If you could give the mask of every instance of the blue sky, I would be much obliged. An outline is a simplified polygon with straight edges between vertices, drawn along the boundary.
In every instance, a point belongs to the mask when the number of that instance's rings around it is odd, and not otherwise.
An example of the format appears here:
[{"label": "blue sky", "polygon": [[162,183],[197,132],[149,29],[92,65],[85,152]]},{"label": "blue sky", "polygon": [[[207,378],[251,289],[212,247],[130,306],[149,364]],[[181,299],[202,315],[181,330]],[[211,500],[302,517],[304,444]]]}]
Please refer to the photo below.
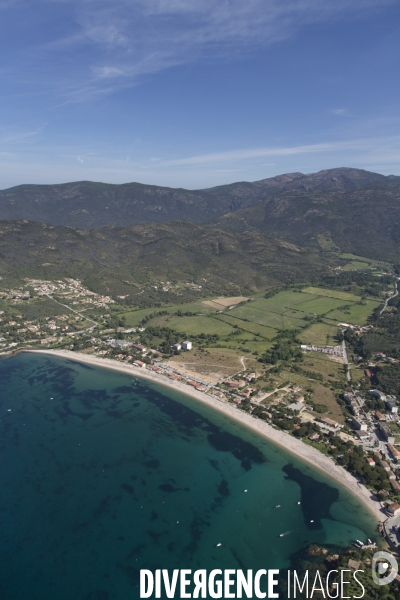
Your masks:
[{"label": "blue sky", "polygon": [[87,180],[121,183],[131,181],[195,189],[242,180],[256,180],[287,172],[311,172],[345,165],[400,176],[400,3],[396,0],[180,0],[0,0],[1,48],[0,81],[0,189],[24,183],[52,183]]}]

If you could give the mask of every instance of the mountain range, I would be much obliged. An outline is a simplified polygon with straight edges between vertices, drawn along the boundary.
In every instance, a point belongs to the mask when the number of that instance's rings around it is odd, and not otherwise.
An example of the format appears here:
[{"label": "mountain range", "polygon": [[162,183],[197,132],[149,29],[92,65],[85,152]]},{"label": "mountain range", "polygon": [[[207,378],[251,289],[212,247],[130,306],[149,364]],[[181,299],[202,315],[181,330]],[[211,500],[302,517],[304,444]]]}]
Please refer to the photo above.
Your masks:
[{"label": "mountain range", "polygon": [[400,176],[386,176],[358,169],[338,168],[311,174],[291,173],[251,183],[243,182],[195,191],[131,183],[120,185],[86,182],[51,185],[22,185],[0,191],[0,273],[6,277],[13,273],[27,276],[30,272],[53,277],[64,273],[75,277],[118,281],[134,279],[142,284],[159,279],[206,281],[210,292],[226,292],[230,282],[240,290],[259,289],[269,285],[304,279],[328,269],[338,258],[338,252],[349,252],[362,256],[400,263]]},{"label": "mountain range", "polygon": [[[300,280],[305,281],[314,276],[326,272],[328,263],[317,252],[299,247],[281,240],[269,239],[255,232],[232,233],[183,222],[141,224],[124,228],[110,227],[93,230],[82,230],[27,221],[2,221],[0,225],[0,276],[4,279],[11,279],[16,273],[20,278],[33,277],[53,280],[68,276],[90,282],[90,287],[105,293],[112,288],[113,293],[128,294],[132,298],[139,293],[143,293],[142,288],[156,282],[196,282],[201,285],[202,294],[226,293],[231,296]],[[167,299],[166,293],[161,293],[162,299]]]}]

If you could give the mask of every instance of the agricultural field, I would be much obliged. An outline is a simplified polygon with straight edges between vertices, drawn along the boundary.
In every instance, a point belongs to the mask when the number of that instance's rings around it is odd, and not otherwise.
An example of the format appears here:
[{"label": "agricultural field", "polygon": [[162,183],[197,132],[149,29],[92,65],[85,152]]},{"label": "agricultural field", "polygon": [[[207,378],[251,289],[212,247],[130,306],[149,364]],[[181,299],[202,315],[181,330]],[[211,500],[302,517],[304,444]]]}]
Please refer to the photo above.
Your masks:
[{"label": "agricultural field", "polygon": [[[310,300],[316,299],[320,294],[316,293],[307,293],[306,290],[300,291],[285,290],[285,291],[280,292],[270,298],[257,300],[251,303],[252,306],[263,309],[267,306],[271,311],[275,310],[279,311],[283,308],[291,308]],[[321,288],[311,288],[319,292]]]},{"label": "agricultural field", "polygon": [[312,300],[296,305],[297,309],[305,314],[310,314],[323,315],[346,304],[345,301],[330,297],[321,296],[319,298]]},{"label": "agricultural field", "polygon": [[382,304],[382,302],[370,299],[366,299],[362,304],[354,304],[350,305],[345,309],[338,309],[326,314],[326,318],[332,320],[340,322],[347,322],[356,325],[362,326],[366,324],[368,316],[370,316],[375,308]]},{"label": "agricultural field", "polygon": [[199,335],[203,333],[206,334],[222,336],[226,336],[234,331],[233,327],[226,323],[218,319],[212,318],[205,316],[186,316],[180,317],[172,314],[170,317],[169,315],[156,317],[150,321],[152,326],[167,327],[181,333],[183,333],[190,337]]},{"label": "agricultural field", "polygon": [[[349,293],[318,287],[308,287],[303,290],[284,290],[269,298],[257,296],[249,299],[244,297],[216,298],[168,307],[143,309],[125,313],[126,326],[138,326],[144,317],[152,316],[145,322],[144,327],[165,327],[177,333],[180,338],[194,339],[194,351],[172,356],[169,360],[171,364],[193,376],[196,374],[207,381],[214,383],[247,367],[262,373],[267,366],[263,366],[256,360],[274,345],[274,339],[280,329],[299,330],[297,336],[302,343],[321,345],[335,345],[339,321],[363,325],[380,301],[369,298],[361,301],[361,296]],[[309,352],[300,365],[300,371],[288,366],[271,375],[265,374],[264,384],[260,379],[261,389],[270,387],[274,388],[289,382],[309,390],[315,403],[328,405],[328,415],[340,421],[340,409],[330,388],[346,387],[347,383],[343,365],[322,354]],[[355,378],[363,373],[354,372]],[[322,381],[318,381],[318,375],[322,376]],[[156,314],[162,311],[169,314]]]},{"label": "agricultural field", "polygon": [[179,312],[177,311],[186,312],[191,312],[196,314],[205,315],[216,313],[216,310],[210,307],[206,306],[201,302],[193,302],[195,303],[190,303],[159,308],[149,308],[126,312],[121,314],[120,316],[124,316],[126,320],[126,325],[132,327],[138,326],[142,320],[144,318],[151,314],[155,313],[162,310],[172,314]]},{"label": "agricultural field", "polygon": [[264,326],[250,321],[245,321],[241,319],[235,317],[230,314],[226,314],[224,313],[214,317],[214,319],[223,321],[229,324],[242,330],[253,334],[258,335],[265,339],[270,340],[276,335],[276,329],[269,327]]},{"label": "agricultural field", "polygon": [[202,304],[209,307],[214,308],[217,310],[222,310],[228,307],[236,305],[249,299],[248,297],[240,296],[238,297],[219,297],[215,299],[203,301]]},{"label": "agricultural field", "polygon": [[335,325],[326,323],[316,323],[305,329],[299,334],[299,338],[304,344],[325,345],[337,345],[334,338],[338,331],[338,327]]},{"label": "agricultural field", "polygon": [[[261,298],[259,293],[253,300],[243,297],[211,298],[207,300],[162,308],[168,315],[156,315],[160,308],[149,308],[125,313],[126,326],[138,326],[143,318],[154,315],[145,326],[167,327],[189,337],[202,334],[218,336],[218,346],[244,351],[263,353],[269,348],[278,330],[300,329],[299,337],[304,343],[325,344],[333,345],[338,322],[347,322],[364,326],[368,317],[379,304],[378,300],[368,298],[361,302],[361,297],[351,293],[316,287],[307,287],[301,291],[297,290],[284,290],[269,298]],[[315,317],[322,317],[323,322],[315,323]],[[194,313],[188,317],[187,312]]]},{"label": "agricultural field", "polygon": [[321,288],[313,287],[308,287],[303,290],[304,293],[311,294],[321,297],[332,298],[336,298],[342,300],[356,302],[360,301],[360,297],[353,294],[336,290],[330,289]]},{"label": "agricultural field", "polygon": [[[278,329],[295,329],[304,327],[304,321],[300,318],[296,318],[285,315],[285,308],[281,306],[281,312],[270,310],[268,304],[268,300],[256,300],[258,301],[246,304],[230,311],[230,315],[242,320],[251,322],[277,330]],[[265,303],[263,308],[261,303]],[[256,303],[259,307],[255,307]]]},{"label": "agricultural field", "polygon": [[351,262],[344,266],[343,269],[345,271],[354,270],[358,270],[375,269],[382,270],[382,266],[386,270],[390,268],[389,263],[384,262],[353,254],[349,253],[337,253],[337,256],[340,258],[351,261]]},{"label": "agricultural field", "polygon": [[370,268],[368,263],[363,262],[359,261],[353,261],[343,266],[343,271],[363,270],[365,270],[368,268]]}]

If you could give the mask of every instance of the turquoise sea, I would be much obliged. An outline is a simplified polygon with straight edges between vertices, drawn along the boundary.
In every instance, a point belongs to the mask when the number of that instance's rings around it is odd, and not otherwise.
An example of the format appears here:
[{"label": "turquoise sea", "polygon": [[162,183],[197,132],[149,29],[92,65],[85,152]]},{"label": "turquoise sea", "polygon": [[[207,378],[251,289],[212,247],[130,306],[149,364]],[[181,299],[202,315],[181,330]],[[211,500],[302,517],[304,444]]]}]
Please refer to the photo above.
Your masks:
[{"label": "turquoise sea", "polygon": [[368,513],[348,491],[339,488],[329,478],[229,419],[183,395],[124,374],[53,357],[28,353],[0,359],[0,600],[127,600],[139,598],[138,575],[140,569],[289,568],[295,558],[311,543],[345,547],[354,539],[376,538],[375,524]]}]

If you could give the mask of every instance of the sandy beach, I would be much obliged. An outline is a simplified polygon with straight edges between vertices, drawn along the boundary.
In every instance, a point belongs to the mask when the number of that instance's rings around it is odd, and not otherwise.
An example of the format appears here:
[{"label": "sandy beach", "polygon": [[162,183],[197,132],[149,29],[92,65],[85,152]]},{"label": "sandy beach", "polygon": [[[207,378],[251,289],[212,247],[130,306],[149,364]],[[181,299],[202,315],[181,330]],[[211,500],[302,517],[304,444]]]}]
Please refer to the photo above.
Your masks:
[{"label": "sandy beach", "polygon": [[24,352],[34,352],[40,354],[48,354],[91,365],[115,370],[151,381],[178,391],[217,410],[238,422],[326,474],[340,485],[345,487],[367,507],[376,520],[385,521],[387,517],[382,511],[379,503],[373,499],[369,490],[361,484],[347,471],[334,463],[333,459],[321,453],[317,449],[310,446],[282,431],[276,429],[267,423],[248,414],[227,403],[222,402],[203,392],[199,391],[184,383],[171,380],[165,376],[113,360],[100,358],[81,353],[64,350],[24,350]]}]

